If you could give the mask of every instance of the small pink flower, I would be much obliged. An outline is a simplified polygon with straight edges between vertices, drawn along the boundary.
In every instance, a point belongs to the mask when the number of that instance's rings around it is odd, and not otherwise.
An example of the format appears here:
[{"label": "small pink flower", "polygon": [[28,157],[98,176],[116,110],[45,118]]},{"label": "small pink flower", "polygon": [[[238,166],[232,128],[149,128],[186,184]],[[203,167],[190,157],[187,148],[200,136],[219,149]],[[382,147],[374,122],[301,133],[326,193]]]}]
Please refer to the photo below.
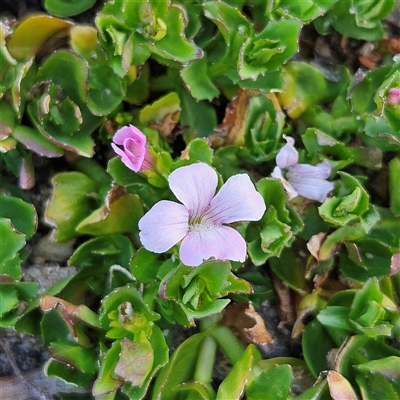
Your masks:
[{"label": "small pink flower", "polygon": [[[147,146],[147,140],[145,135],[133,125],[129,125],[122,128],[117,131],[113,138],[114,143],[111,144],[114,150],[121,158],[121,160],[127,167],[135,172],[144,171],[154,169],[154,158]],[[122,146],[122,149],[117,146]]]},{"label": "small pink flower", "polygon": [[387,101],[388,105],[396,106],[400,105],[400,88],[390,88],[388,92]]},{"label": "small pink flower", "polygon": [[248,175],[244,174],[235,175],[229,178],[215,196],[218,180],[217,174],[213,168],[202,162],[176,169],[168,178],[170,189],[182,204],[170,201],[163,200],[154,205],[139,221],[140,239],[143,245],[147,250],[157,253],[163,253],[182,240],[179,253],[182,263],[189,266],[197,266],[211,257],[220,260],[244,261],[246,257],[246,243],[242,236],[233,228],[225,225],[235,222],[244,221],[258,221],[263,215],[266,208],[263,198],[256,190]]},{"label": "small pink flower", "polygon": [[283,136],[287,143],[278,153],[276,159],[277,165],[271,175],[274,178],[281,180],[285,190],[288,194],[289,200],[299,195],[312,200],[316,200],[322,203],[333,189],[334,184],[326,180],[331,172],[331,168],[328,162],[324,161],[314,166],[306,164],[298,164],[298,152],[294,147],[294,138]]}]

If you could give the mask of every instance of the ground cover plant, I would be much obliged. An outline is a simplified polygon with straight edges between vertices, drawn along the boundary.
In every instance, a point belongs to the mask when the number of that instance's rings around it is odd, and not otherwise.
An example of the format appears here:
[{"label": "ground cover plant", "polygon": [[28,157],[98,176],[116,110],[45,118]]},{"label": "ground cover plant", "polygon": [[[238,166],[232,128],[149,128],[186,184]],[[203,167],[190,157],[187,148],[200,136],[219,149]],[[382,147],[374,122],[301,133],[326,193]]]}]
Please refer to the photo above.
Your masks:
[{"label": "ground cover plant", "polygon": [[[87,390],[78,398],[115,399],[275,399],[398,399],[400,395],[400,27],[388,18],[396,7],[395,0],[236,1],[164,0],[57,1],[43,0],[41,9],[19,15],[10,7],[0,15],[0,141],[1,189],[0,326],[42,336],[43,344],[51,354],[44,371]],[[76,273],[39,294],[37,283],[24,281],[24,268],[30,261],[30,250],[47,228],[54,246],[65,242],[74,247],[64,268],[76,267]],[[45,165],[52,190],[44,211],[33,201]],[[265,315],[276,309],[276,324]],[[59,393],[59,399],[71,399],[71,394]]]}]

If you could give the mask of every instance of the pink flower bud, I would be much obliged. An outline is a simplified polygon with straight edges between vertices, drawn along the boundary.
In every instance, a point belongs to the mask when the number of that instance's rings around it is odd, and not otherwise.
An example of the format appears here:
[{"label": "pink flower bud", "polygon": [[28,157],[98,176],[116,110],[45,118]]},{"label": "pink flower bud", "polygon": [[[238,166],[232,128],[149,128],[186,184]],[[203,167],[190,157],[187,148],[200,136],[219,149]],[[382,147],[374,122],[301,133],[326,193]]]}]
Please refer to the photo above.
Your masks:
[{"label": "pink flower bud", "polygon": [[[150,150],[147,146],[147,138],[139,129],[132,125],[130,125],[122,128],[117,131],[113,139],[114,143],[111,144],[114,150],[121,158],[121,160],[127,167],[135,172],[142,172],[148,170],[154,170],[154,158]],[[122,146],[122,150],[119,146]]]},{"label": "pink flower bud", "polygon": [[392,106],[396,106],[400,105],[400,88],[391,88],[390,90],[389,88],[387,99],[387,104]]}]

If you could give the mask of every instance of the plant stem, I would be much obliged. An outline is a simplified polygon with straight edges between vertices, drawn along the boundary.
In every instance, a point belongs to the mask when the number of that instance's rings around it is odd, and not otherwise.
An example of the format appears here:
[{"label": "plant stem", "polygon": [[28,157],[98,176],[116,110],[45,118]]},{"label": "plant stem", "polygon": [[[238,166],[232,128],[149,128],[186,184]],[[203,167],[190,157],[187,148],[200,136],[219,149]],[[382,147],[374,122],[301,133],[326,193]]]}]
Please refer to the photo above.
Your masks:
[{"label": "plant stem", "polygon": [[211,333],[219,345],[225,353],[229,359],[233,366],[242,355],[245,349],[243,345],[232,331],[232,330],[227,327],[222,325],[216,324],[211,329]]},{"label": "plant stem", "polygon": [[217,347],[217,343],[215,339],[211,335],[207,335],[202,342],[195,368],[194,375],[194,380],[203,384],[208,387],[210,384],[212,379]]}]

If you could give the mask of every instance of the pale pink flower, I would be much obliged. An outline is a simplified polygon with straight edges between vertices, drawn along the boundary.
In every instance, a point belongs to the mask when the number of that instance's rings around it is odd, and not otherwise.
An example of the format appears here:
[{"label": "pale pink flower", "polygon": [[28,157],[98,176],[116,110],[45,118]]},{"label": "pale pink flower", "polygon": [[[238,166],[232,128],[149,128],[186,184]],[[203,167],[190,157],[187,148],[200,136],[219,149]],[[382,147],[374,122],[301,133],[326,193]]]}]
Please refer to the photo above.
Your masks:
[{"label": "pale pink flower", "polygon": [[[121,158],[121,160],[127,167],[135,172],[144,171],[154,169],[154,158],[147,146],[147,138],[139,129],[132,125],[130,125],[122,128],[117,131],[113,138],[114,143],[111,144],[114,150]],[[122,146],[122,150],[119,146]]]},{"label": "pale pink flower", "polygon": [[277,164],[271,176],[281,181],[288,195],[289,200],[299,195],[312,200],[316,200],[320,202],[324,201],[333,188],[334,184],[326,180],[331,174],[331,168],[329,164],[326,160],[314,166],[307,164],[298,164],[298,152],[294,147],[294,138],[283,136],[287,143],[278,153],[276,159]]},{"label": "pale pink flower", "polygon": [[387,102],[388,104],[393,106],[400,105],[400,88],[392,88],[388,90]]},{"label": "pale pink flower", "polygon": [[213,168],[206,164],[200,162],[179,168],[170,174],[168,180],[171,191],[182,204],[171,201],[163,200],[155,204],[139,221],[140,239],[143,245],[147,250],[157,253],[163,253],[181,241],[179,255],[183,264],[190,266],[197,266],[212,257],[218,260],[229,260],[243,262],[246,257],[246,243],[242,236],[233,228],[225,225],[235,222],[244,221],[258,221],[263,215],[266,208],[263,198],[256,190],[247,174],[238,174],[229,178],[215,196],[218,180],[217,174]]}]

